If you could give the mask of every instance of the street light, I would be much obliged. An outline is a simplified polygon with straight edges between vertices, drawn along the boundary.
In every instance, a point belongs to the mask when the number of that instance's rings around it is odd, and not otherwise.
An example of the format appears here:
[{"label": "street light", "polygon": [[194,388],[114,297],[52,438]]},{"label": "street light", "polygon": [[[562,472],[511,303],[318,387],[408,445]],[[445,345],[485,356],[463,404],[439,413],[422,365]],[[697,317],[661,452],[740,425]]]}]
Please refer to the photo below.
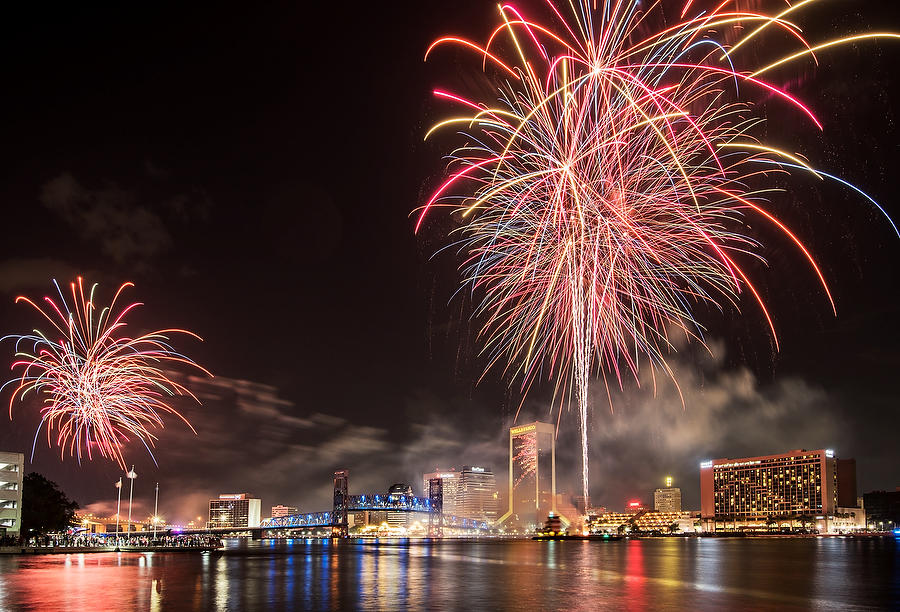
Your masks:
[{"label": "street light", "polygon": [[118,497],[117,501],[116,524],[116,538],[120,538],[119,531],[120,512],[121,496],[122,480],[121,475],[115,485],[117,489]]},{"label": "street light", "polygon": [[133,488],[134,480],[138,477],[134,469],[133,465],[132,468],[126,475],[131,481],[130,487],[129,500],[128,525],[128,531],[130,535],[131,530],[132,508],[133,492]]},{"label": "street light", "polygon": [[156,540],[157,534],[158,510],[158,500],[159,486],[157,481],[155,489],[155,498],[154,515],[153,520],[154,526],[153,539]]}]

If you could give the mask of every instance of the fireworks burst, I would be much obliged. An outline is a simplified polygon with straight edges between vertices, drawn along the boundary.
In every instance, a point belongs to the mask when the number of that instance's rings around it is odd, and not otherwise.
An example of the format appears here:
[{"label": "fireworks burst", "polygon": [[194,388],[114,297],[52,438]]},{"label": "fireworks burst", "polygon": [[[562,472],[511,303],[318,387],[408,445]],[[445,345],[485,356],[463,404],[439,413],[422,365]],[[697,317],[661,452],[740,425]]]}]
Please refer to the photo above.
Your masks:
[{"label": "fireworks burst", "polygon": [[[694,317],[700,304],[737,307],[745,291],[757,304],[778,348],[777,334],[767,307],[745,270],[747,258],[762,258],[747,229],[751,221],[760,218],[784,235],[808,263],[833,311],[835,305],[824,276],[808,248],[769,208],[773,175],[804,171],[815,179],[844,181],[814,168],[804,156],[758,140],[764,120],[752,102],[766,97],[820,129],[822,125],[807,105],[764,77],[789,62],[814,61],[817,53],[845,43],[900,36],[875,32],[810,45],[792,20],[817,1],[780,2],[776,13],[741,11],[732,1],[682,2],[679,21],[663,27],[662,3],[620,0],[572,2],[569,16],[546,0],[553,25],[543,25],[509,4],[499,7],[501,22],[483,45],[456,36],[435,40],[425,56],[448,44],[475,52],[484,69],[500,76],[495,102],[486,103],[440,89],[434,95],[464,108],[466,114],[440,122],[427,133],[456,125],[466,142],[449,155],[449,176],[420,210],[416,232],[433,207],[449,207],[461,221],[455,244],[463,255],[462,282],[480,297],[475,314],[485,320],[481,336],[489,364],[521,382],[522,399],[539,376],[555,380],[555,402],[561,408],[576,400],[580,423],[584,496],[588,498],[587,418],[589,378],[601,372],[609,398],[610,379],[622,386],[624,375],[637,379],[640,367],[649,366],[655,384],[657,370],[676,380],[664,356],[671,350],[671,329],[703,342],[703,325]],[[775,33],[796,42],[796,51],[762,66],[748,66],[747,44]]]},{"label": "fireworks burst", "polygon": [[116,311],[116,304],[124,290],[134,285],[128,281],[119,288],[109,306],[99,309],[93,298],[98,284],[93,285],[86,297],[82,277],[71,284],[71,305],[54,279],[60,302],[44,296],[44,308],[22,295],[15,300],[31,304],[52,326],[50,335],[36,329],[32,334],[7,336],[16,340],[16,360],[12,366],[13,371],[21,369],[21,375],[3,385],[18,384],[10,402],[10,418],[15,399],[22,401],[30,394],[43,397],[42,419],[35,436],[35,445],[42,429],[46,430],[48,445],[52,445],[54,435],[61,454],[91,459],[95,451],[125,468],[124,447],[132,439],[140,440],[153,458],[152,449],[157,438],[151,430],[163,428],[162,413],[176,415],[194,431],[186,419],[167,403],[168,398],[181,394],[196,399],[188,389],[170,379],[163,368],[166,364],[182,363],[211,374],[186,357],[174,351],[169,342],[169,333],[184,334],[199,339],[193,332],[177,329],[165,329],[132,338],[124,335],[126,315],[141,304],[133,303]]},{"label": "fireworks burst", "polygon": [[524,434],[520,434],[518,445],[515,450],[515,454],[512,459],[512,464],[520,466],[521,471],[514,483],[514,487],[518,487],[523,480],[536,473],[538,458],[537,432],[529,432]]}]

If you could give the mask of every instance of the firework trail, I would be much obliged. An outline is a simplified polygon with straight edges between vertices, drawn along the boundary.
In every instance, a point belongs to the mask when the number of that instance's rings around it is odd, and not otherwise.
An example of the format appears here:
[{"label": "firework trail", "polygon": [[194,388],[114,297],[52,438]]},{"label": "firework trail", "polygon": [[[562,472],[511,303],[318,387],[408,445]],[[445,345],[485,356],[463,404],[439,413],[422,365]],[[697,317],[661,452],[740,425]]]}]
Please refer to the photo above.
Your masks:
[{"label": "firework trail", "polygon": [[512,460],[512,464],[520,466],[521,472],[514,482],[514,487],[518,487],[523,480],[536,472],[538,459],[537,436],[537,432],[528,432],[519,436],[520,441]]},{"label": "firework trail", "polygon": [[141,303],[132,303],[117,310],[116,304],[124,290],[134,285],[128,281],[119,288],[109,306],[100,309],[95,302],[96,283],[85,295],[83,280],[79,278],[71,284],[71,302],[67,301],[56,280],[59,301],[44,296],[44,308],[26,297],[19,296],[15,301],[30,304],[51,324],[49,335],[37,329],[32,334],[8,336],[16,341],[16,360],[11,367],[21,371],[21,375],[3,385],[18,384],[10,400],[10,418],[15,399],[22,401],[30,394],[43,397],[42,419],[35,436],[32,454],[42,429],[46,429],[48,445],[52,445],[53,436],[62,456],[68,451],[80,463],[83,457],[93,458],[94,448],[103,457],[115,461],[125,470],[124,445],[133,439],[139,440],[151,455],[156,437],[151,430],[163,427],[162,413],[176,415],[194,431],[186,419],[166,402],[173,395],[185,395],[197,400],[190,391],[168,377],[162,367],[176,363],[185,364],[211,374],[186,357],[174,351],[169,342],[169,334],[184,334],[199,339],[194,333],[178,329],[165,329],[133,338],[125,335],[125,317]]},{"label": "firework trail", "polygon": [[[460,223],[453,244],[462,253],[462,284],[480,296],[474,315],[485,321],[480,336],[489,365],[520,381],[523,400],[537,377],[555,381],[554,406],[577,405],[580,423],[584,496],[589,498],[587,437],[588,386],[591,376],[602,374],[608,396],[610,379],[621,386],[625,375],[637,379],[639,368],[649,366],[655,385],[657,370],[675,380],[666,358],[673,329],[703,343],[703,326],[693,315],[701,304],[736,307],[747,293],[758,306],[778,346],[773,320],[745,269],[747,258],[763,259],[747,228],[756,217],[773,226],[798,249],[819,281],[833,310],[834,302],[818,264],[799,238],[769,210],[774,175],[801,171],[818,180],[836,178],[817,170],[801,155],[758,140],[764,120],[754,102],[768,99],[821,130],[819,119],[800,100],[765,78],[785,63],[816,61],[816,53],[847,43],[900,36],[889,33],[870,33],[817,43],[806,42],[794,20],[818,1],[773,2],[774,13],[743,11],[730,0],[682,1],[677,22],[666,22],[660,1],[613,0],[555,5],[546,0],[547,25],[508,4],[499,6],[499,24],[483,45],[458,37],[438,38],[425,53],[451,44],[474,53],[484,70],[496,79],[495,100],[484,102],[439,89],[434,95],[463,109],[465,114],[439,122],[428,133],[455,126],[466,141],[449,155],[449,177],[420,209],[415,231],[434,207],[448,207]],[[797,50],[762,66],[746,66],[754,55],[765,55],[769,45],[747,54],[749,42],[764,42],[771,33],[794,42]]]}]

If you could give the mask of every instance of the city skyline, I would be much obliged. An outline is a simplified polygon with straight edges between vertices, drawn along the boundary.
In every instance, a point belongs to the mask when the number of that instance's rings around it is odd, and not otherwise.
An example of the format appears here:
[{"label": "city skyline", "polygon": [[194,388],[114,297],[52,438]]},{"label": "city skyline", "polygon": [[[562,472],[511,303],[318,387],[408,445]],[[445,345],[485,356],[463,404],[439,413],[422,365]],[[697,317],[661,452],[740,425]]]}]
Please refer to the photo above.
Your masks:
[{"label": "city skyline", "polygon": [[[38,10],[23,6],[19,30],[3,42],[10,56],[36,39],[43,47],[9,69],[18,94],[4,101],[13,146],[2,154],[11,178],[3,184],[9,227],[42,228],[40,251],[31,233],[9,231],[0,250],[0,317],[11,330],[29,326],[12,301],[19,293],[43,290],[54,276],[65,282],[80,272],[108,287],[133,279],[135,298],[148,305],[136,324],[152,330],[170,322],[197,331],[206,342],[188,347],[191,355],[223,380],[259,381],[266,398],[226,388],[237,399],[185,408],[198,436],[175,423],[161,433],[157,468],[146,456],[137,460],[136,500],[152,502],[151,481],[184,499],[183,517],[195,516],[211,492],[252,488],[273,502],[319,507],[331,471],[344,466],[379,490],[400,479],[414,484],[433,463],[491,465],[504,483],[505,439],[521,398],[504,380],[487,379],[475,386],[481,368],[466,296],[451,300],[453,257],[432,257],[440,238],[437,232],[415,237],[409,213],[440,180],[440,146],[421,142],[428,124],[445,110],[428,97],[438,82],[460,78],[455,57],[425,66],[420,60],[431,40],[445,32],[489,27],[491,4],[464,2],[450,14],[440,8],[363,8],[341,17],[352,32],[366,32],[373,24],[394,35],[394,44],[374,50],[360,38],[335,51],[342,60],[360,62],[360,82],[348,81],[309,61],[305,50],[323,42],[307,9],[271,7],[251,17],[223,9],[213,27],[202,10],[186,9],[175,19],[163,9],[138,19],[129,10],[70,7],[58,22],[45,23]],[[683,409],[672,384],[645,379],[612,389],[612,413],[601,381],[594,385],[591,442],[592,499],[602,505],[640,496],[644,503],[663,475],[672,474],[688,501],[700,495],[693,467],[706,457],[758,455],[793,448],[832,448],[859,461],[859,490],[892,489],[900,480],[889,420],[895,412],[892,374],[898,368],[896,319],[898,311],[897,241],[860,203],[832,187],[811,185],[808,203],[780,201],[822,263],[839,305],[834,319],[810,278],[767,279],[762,288],[774,302],[781,352],[735,312],[712,318],[708,332],[714,356],[680,344],[670,359],[686,399]],[[858,180],[898,218],[895,134],[897,86],[885,44],[872,43],[873,54],[823,54],[817,76],[799,72],[792,89],[812,101],[841,155],[842,174]],[[114,500],[115,465],[62,462],[40,441],[30,464],[34,419],[21,407],[0,431],[0,449],[24,452],[32,469],[59,483],[83,505]],[[333,87],[336,115],[352,117],[362,90],[372,119],[362,124],[310,125],[317,108],[307,95],[310,81]],[[541,387],[530,396],[517,423],[550,419],[551,391]],[[859,22],[897,30],[900,19],[886,3],[866,5]],[[579,457],[560,451],[560,490],[575,491]],[[558,449],[574,449],[575,414],[562,414]],[[813,25],[848,29],[841,9],[824,7]],[[320,167],[320,157],[343,159],[357,167],[353,182],[338,167]],[[817,147],[817,134],[797,133],[794,149]],[[381,83],[379,67],[390,60],[396,67],[389,83]],[[374,159],[397,160],[390,181]],[[854,86],[870,94],[858,99],[841,78],[854,73]],[[300,464],[312,470],[308,487],[294,475]],[[771,260],[789,256],[777,244],[764,252]],[[389,101],[377,93],[389,85],[394,93]],[[771,116],[772,131],[784,126]]]}]

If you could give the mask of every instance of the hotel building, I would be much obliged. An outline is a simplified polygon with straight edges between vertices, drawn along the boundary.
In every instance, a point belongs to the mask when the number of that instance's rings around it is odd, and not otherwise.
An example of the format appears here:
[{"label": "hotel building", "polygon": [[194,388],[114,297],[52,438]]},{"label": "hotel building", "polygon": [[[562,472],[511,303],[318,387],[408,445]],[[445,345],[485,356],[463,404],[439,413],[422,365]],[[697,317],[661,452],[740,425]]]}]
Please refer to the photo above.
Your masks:
[{"label": "hotel building", "polygon": [[[813,526],[821,531],[829,531],[829,524],[838,508],[839,488],[837,461],[832,450],[820,449],[816,450],[796,450],[780,454],[734,459],[727,458],[705,461],[700,465],[701,515],[706,530],[755,528],[764,529],[775,524],[794,527],[796,522]],[[849,463],[844,463],[844,482],[855,484],[855,469],[851,479]]]},{"label": "hotel building", "polygon": [[206,528],[245,528],[260,527],[261,499],[253,498],[247,493],[238,494],[223,494],[209,502],[209,519]]},{"label": "hotel building", "polygon": [[509,458],[508,511],[499,519],[500,524],[509,521],[522,529],[533,530],[542,524],[550,511],[556,512],[556,502],[555,427],[549,423],[533,422],[533,423],[512,427],[509,431]]},{"label": "hotel building", "polygon": [[23,453],[7,452],[0,452],[0,535],[19,536],[21,528],[21,508],[24,471],[24,457]]}]

